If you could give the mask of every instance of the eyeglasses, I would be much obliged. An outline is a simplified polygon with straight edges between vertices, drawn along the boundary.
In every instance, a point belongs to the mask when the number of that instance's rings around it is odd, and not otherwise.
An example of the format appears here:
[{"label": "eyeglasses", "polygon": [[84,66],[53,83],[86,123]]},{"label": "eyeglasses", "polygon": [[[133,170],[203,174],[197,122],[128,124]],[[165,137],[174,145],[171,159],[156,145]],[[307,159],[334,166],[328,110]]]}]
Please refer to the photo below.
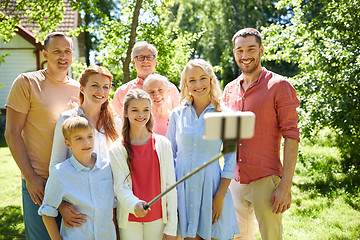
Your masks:
[{"label": "eyeglasses", "polygon": [[155,59],[155,55],[145,56],[139,55],[141,56],[136,56],[135,59],[137,59],[139,61],[145,61],[145,59],[148,61],[153,61]]}]

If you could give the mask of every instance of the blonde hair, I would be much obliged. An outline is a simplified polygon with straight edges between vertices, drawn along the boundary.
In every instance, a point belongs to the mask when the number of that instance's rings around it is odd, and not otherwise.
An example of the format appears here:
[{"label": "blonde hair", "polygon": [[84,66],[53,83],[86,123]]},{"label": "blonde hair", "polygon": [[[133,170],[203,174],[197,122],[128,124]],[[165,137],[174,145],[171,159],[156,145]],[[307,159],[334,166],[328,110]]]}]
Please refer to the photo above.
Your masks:
[{"label": "blonde hair", "polygon": [[186,83],[187,79],[187,75],[190,68],[195,67],[200,67],[210,78],[210,101],[211,103],[214,107],[217,112],[221,112],[222,111],[221,104],[220,105],[221,101],[222,92],[220,86],[220,84],[216,76],[210,63],[202,59],[193,59],[188,62],[185,66],[181,74],[180,89],[181,91],[180,102],[187,102],[192,105],[194,99],[193,98],[190,94]]},{"label": "blonde hair", "polygon": [[[114,117],[112,116],[114,115],[108,99],[101,106],[99,119],[96,125],[97,132],[98,130],[100,133],[102,128],[104,132],[102,132],[106,137],[114,141],[119,137],[118,131],[116,130]],[[105,67],[94,65],[96,66],[90,66],[83,71],[80,75],[79,82],[82,87],[85,87],[88,81],[89,76],[95,74],[99,74],[109,78],[110,82],[110,88],[111,86],[113,77],[109,70]],[[84,100],[84,95],[80,90],[80,104],[83,104]]]},{"label": "blonde hair", "polygon": [[62,127],[62,131],[63,135],[66,140],[70,140],[71,134],[77,130],[82,129],[87,129],[89,128],[93,130],[94,128],[94,127],[90,121],[84,116],[71,116],[63,122]]}]

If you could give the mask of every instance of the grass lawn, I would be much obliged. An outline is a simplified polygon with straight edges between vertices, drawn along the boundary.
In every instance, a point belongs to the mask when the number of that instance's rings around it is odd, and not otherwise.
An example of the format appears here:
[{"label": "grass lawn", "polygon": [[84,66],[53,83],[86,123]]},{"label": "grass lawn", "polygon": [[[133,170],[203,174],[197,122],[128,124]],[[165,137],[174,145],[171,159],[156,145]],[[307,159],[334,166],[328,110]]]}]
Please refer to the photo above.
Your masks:
[{"label": "grass lawn", "polygon": [[[303,141],[300,149],[299,158],[294,177],[292,207],[285,213],[283,218],[284,230],[284,239],[305,240],[360,240],[360,196],[359,187],[360,179],[359,174],[350,172],[346,174],[341,172],[339,158],[339,153],[337,149],[329,146],[316,145]],[[25,239],[24,232],[24,225],[22,221],[21,196],[21,179],[20,172],[11,156],[8,147],[0,147],[0,159],[1,163],[0,176],[0,239]],[[261,239],[260,235],[257,231],[256,238]]]},{"label": "grass lawn", "polygon": [[339,153],[336,148],[306,145],[302,147],[300,157],[294,176],[294,183],[292,189],[293,194],[292,205],[289,211],[284,214],[283,222],[284,226],[284,239],[308,240],[323,239],[341,240],[360,239],[360,208],[359,175],[350,174],[345,174],[340,171]]},{"label": "grass lawn", "polygon": [[0,171],[0,239],[6,240],[9,239],[25,239],[25,238],[22,209],[21,190],[21,176],[20,172],[7,147],[0,147],[0,162],[1,166]]}]

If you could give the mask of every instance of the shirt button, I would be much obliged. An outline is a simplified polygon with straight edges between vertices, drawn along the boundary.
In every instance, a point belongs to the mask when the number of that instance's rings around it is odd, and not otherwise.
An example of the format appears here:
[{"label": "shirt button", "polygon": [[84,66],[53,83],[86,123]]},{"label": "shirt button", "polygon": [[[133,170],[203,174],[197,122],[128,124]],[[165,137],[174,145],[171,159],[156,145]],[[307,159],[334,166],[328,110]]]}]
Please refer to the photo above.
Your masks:
[{"label": "shirt button", "polygon": [[241,142],[239,145],[240,146],[242,146]]},{"label": "shirt button", "polygon": [[239,162],[243,161],[241,160],[243,159],[239,159]]},{"label": "shirt button", "polygon": [[191,207],[193,207],[192,203],[190,206]]}]

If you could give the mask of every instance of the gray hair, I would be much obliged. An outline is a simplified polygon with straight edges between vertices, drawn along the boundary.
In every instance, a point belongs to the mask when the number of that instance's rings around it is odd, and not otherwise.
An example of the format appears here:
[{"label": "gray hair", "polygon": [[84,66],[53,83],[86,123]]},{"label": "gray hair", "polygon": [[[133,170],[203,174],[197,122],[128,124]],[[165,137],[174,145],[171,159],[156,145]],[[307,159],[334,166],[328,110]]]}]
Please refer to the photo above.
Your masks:
[{"label": "gray hair", "polygon": [[168,78],[162,75],[158,74],[151,74],[147,76],[143,83],[143,87],[145,90],[145,87],[150,81],[155,80],[159,80],[163,82],[166,86],[167,87],[169,87],[169,82]]},{"label": "gray hair", "polygon": [[150,50],[155,56],[156,59],[158,55],[158,52],[155,46],[154,45],[149,43],[145,41],[141,41],[136,43],[135,43],[132,50],[131,54],[131,58],[132,62],[134,60],[136,56],[135,54],[141,49],[146,48]]}]

